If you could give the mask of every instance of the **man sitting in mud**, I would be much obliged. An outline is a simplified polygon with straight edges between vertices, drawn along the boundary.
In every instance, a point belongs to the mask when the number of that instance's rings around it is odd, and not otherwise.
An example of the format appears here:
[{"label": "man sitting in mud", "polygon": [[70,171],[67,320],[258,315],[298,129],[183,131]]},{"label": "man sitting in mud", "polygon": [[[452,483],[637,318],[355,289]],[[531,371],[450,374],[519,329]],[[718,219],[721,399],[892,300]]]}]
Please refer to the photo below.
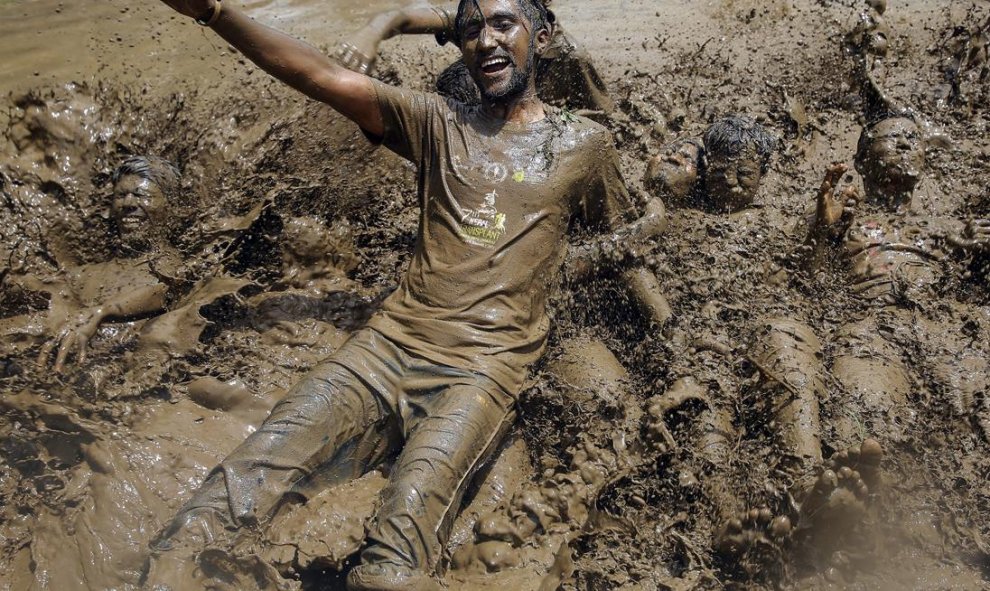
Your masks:
[{"label": "man sitting in mud", "polygon": [[[545,300],[558,275],[570,226],[575,220],[594,230],[613,230],[634,218],[608,131],[593,122],[545,106],[536,95],[535,60],[549,48],[554,31],[542,3],[532,0],[463,0],[458,7],[454,27],[464,62],[483,95],[480,106],[468,106],[432,95],[392,87],[346,69],[313,48],[258,23],[215,0],[165,0],[169,6],[211,28],[270,74],[355,121],[368,136],[419,166],[420,232],[410,265],[399,286],[367,324],[330,357],[301,380],[275,408],[264,424],[222,462],[156,541],[159,550],[203,543],[242,526],[263,523],[297,485],[354,477],[395,455],[380,511],[369,531],[369,544],[347,579],[350,589],[433,589],[451,522],[467,483],[513,422],[515,400],[530,365],[543,354],[549,326]],[[632,244],[648,238],[655,227],[641,224],[599,240]],[[163,572],[152,565],[151,580]]]},{"label": "man sitting in mud", "polygon": [[[536,62],[537,93],[544,103],[576,110],[589,110],[610,113],[614,108],[614,104],[590,57],[562,28],[551,11],[547,10],[547,15],[554,29],[549,46]],[[375,64],[381,42],[401,34],[434,34],[439,45],[457,41],[455,23],[458,5],[454,4],[431,7],[409,7],[381,13],[375,16],[348,41],[339,44],[336,55],[346,67],[361,73],[370,73]],[[437,90],[441,95],[457,99],[466,104],[478,104],[482,100],[479,91],[463,61],[459,59],[446,68],[438,77]],[[547,6],[550,0],[542,0]]]},{"label": "man sitting in mud", "polygon": [[703,139],[689,138],[678,140],[663,147],[660,152],[650,160],[644,179],[644,185],[653,195],[669,204],[691,206],[718,212],[737,212],[751,205],[758,193],[763,176],[767,172],[776,141],[763,126],[751,118],[739,115],[731,115],[713,122],[703,135]]},{"label": "man sitting in mud", "polygon": [[[170,287],[160,280],[178,260],[164,233],[166,226],[164,216],[170,205],[174,205],[179,197],[179,173],[173,165],[159,158],[148,156],[134,156],[122,163],[112,174],[113,188],[110,215],[115,232],[114,259],[107,262],[71,267],[52,279],[23,278],[19,281],[29,290],[51,293],[44,333],[51,338],[41,347],[39,362],[46,363],[55,352],[54,369],[59,373],[73,354],[80,364],[85,361],[88,343],[103,323],[112,320],[132,319],[156,314],[164,308]],[[21,328],[6,326],[9,333],[31,331],[31,326],[40,322],[37,318],[25,318]]]}]

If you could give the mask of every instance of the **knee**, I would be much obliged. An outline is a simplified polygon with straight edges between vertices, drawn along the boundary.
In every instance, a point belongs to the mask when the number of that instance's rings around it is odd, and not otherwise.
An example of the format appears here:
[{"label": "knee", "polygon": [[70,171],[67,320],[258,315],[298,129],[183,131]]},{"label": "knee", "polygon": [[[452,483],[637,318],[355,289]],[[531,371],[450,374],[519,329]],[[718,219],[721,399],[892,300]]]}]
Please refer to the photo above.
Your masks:
[{"label": "knee", "polygon": [[789,318],[773,318],[764,321],[755,333],[749,352],[751,357],[762,365],[773,366],[810,366],[817,371],[822,364],[822,347],[813,330],[805,324]]},{"label": "knee", "polygon": [[814,332],[809,326],[790,318],[773,318],[763,322],[756,332],[749,349],[749,357],[769,381],[781,383],[799,391],[824,389],[822,382],[824,371],[822,347]]},{"label": "knee", "polygon": [[325,364],[314,369],[293,386],[286,396],[275,405],[266,423],[283,420],[296,421],[307,423],[316,423],[330,415],[342,412],[348,413],[356,419],[359,415],[354,413],[364,413],[366,401],[352,389],[340,387],[339,368],[325,366],[330,364]]}]

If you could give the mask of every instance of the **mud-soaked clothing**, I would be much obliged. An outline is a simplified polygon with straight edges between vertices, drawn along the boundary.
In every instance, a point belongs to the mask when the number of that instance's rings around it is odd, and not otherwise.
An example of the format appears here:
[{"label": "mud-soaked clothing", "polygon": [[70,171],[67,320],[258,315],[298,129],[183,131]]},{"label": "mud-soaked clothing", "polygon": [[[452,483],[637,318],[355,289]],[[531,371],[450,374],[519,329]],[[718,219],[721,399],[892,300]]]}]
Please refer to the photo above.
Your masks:
[{"label": "mud-soaked clothing", "polygon": [[863,300],[885,305],[907,298],[913,300],[922,300],[918,292],[936,286],[942,280],[943,270],[940,264],[945,255],[941,250],[944,231],[937,233],[935,220],[927,218],[908,218],[889,215],[864,216],[854,222],[846,232],[843,248],[850,265],[850,277],[853,292],[859,294]]},{"label": "mud-soaked clothing", "polygon": [[433,363],[410,353],[373,329],[365,329],[352,336],[337,352],[303,378],[273,410],[265,422],[222,462],[180,512],[163,538],[167,540],[207,512],[207,520],[217,518],[228,528],[265,521],[289,492],[305,497],[309,491],[360,476],[372,466],[397,453],[383,497],[383,504],[369,532],[370,547],[363,552],[364,561],[426,570],[436,565],[464,492],[472,476],[489,456],[512,423],[514,397],[484,376],[471,371]]},{"label": "mud-soaked clothing", "polygon": [[615,228],[632,219],[635,214],[620,174],[617,155],[608,132],[596,123],[549,109],[545,119],[525,126],[487,117],[478,107],[468,106],[435,95],[404,90],[378,83],[376,89],[385,126],[384,145],[418,165],[420,207],[419,238],[406,276],[369,325],[416,354],[445,365],[468,368],[491,378],[509,392],[519,391],[528,367],[542,355],[550,323],[546,307],[549,292],[557,282],[567,243],[566,235],[575,219],[596,230]]},{"label": "mud-soaked clothing", "polygon": [[[587,109],[611,112],[614,108],[614,102],[609,95],[605,84],[594,65],[589,54],[582,48],[557,24],[548,47],[536,63],[537,71],[537,92],[542,101],[555,106],[576,109]],[[433,9],[445,22],[444,31],[436,35],[437,42],[442,46],[448,42],[454,29],[455,15],[444,8]]]},{"label": "mud-soaked clothing", "polygon": [[489,118],[478,110],[431,95],[375,84],[385,130],[382,143],[417,164],[420,201],[419,237],[409,269],[400,285],[364,329],[352,336],[333,356],[306,375],[274,409],[263,425],[222,462],[162,535],[162,547],[175,538],[218,520],[229,528],[266,521],[286,494],[358,476],[390,455],[398,453],[362,562],[391,575],[403,569],[425,574],[436,567],[466,485],[512,422],[514,402],[529,366],[544,350],[549,324],[546,302],[565,254],[566,234],[576,219],[590,228],[613,229],[633,216],[608,131],[593,122],[553,111],[539,122],[523,126]]}]

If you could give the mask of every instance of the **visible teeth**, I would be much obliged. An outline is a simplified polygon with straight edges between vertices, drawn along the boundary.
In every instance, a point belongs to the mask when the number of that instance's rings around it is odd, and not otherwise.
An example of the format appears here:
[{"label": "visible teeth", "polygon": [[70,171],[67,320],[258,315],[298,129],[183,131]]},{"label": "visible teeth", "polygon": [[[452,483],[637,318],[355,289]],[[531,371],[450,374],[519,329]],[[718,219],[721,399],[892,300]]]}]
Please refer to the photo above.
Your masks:
[{"label": "visible teeth", "polygon": [[504,64],[508,64],[509,60],[504,57],[493,57],[485,59],[482,63],[482,67],[488,67],[494,65]]}]

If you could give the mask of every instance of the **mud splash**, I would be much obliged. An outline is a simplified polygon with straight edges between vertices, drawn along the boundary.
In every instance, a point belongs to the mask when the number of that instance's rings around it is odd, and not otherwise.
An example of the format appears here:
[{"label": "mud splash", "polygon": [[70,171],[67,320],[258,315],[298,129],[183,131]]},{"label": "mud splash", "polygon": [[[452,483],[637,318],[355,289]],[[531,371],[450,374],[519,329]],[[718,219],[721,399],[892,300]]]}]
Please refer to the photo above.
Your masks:
[{"label": "mud splash", "polygon": [[[928,144],[913,217],[896,215],[892,242],[917,246],[889,256],[921,257],[940,274],[934,283],[895,274],[878,304],[855,287],[874,270],[839,240],[821,258],[818,273],[807,273],[808,215],[830,162],[849,164],[841,180],[867,191],[853,163],[864,110],[849,45],[877,23],[876,7],[850,3],[720,2],[703,9],[643,0],[621,9],[561,2],[554,10],[597,59],[619,107],[611,126],[634,190],[652,157],[673,140],[697,136],[722,115],[741,111],[764,123],[782,142],[753,205],[731,214],[672,205],[668,232],[643,262],[657,276],[673,316],[646,319],[611,278],[569,288],[560,298],[553,347],[524,394],[518,428],[466,504],[451,536],[446,581],[452,589],[683,589],[727,586],[980,589],[987,586],[990,398],[985,360],[990,343],[986,256],[927,250],[918,232],[988,216],[985,63],[986,9],[921,1],[891,3],[881,12],[885,53],[870,36],[872,75],[896,103],[912,108],[953,142]],[[373,151],[355,129],[328,110],[300,101],[229,55],[191,66],[178,47],[215,54],[217,48],[193,27],[174,22],[157,31],[165,11],[106,2],[92,12],[52,2],[0,5],[5,65],[0,77],[8,90],[0,191],[5,223],[0,230],[0,329],[3,333],[0,499],[0,589],[139,588],[150,541],[213,466],[253,429],[298,376],[338,346],[403,270],[416,232],[414,170],[383,150]],[[377,472],[284,509],[265,533],[202,552],[174,569],[222,588],[341,588],[385,478]],[[126,156],[158,155],[178,165],[183,190],[161,234],[139,256],[125,249],[112,215],[113,170]],[[72,349],[59,372],[38,356],[62,328],[103,299],[140,287],[162,294],[160,305],[100,322],[84,357]],[[382,6],[342,7],[254,2],[247,9],[327,47]],[[451,55],[412,40],[391,41],[380,62],[380,75],[397,84],[426,88]],[[56,68],[66,50],[27,42],[32,23],[45,19],[76,40],[103,16],[113,25],[93,33],[93,53]],[[879,477],[862,461],[867,437],[878,438],[884,453]],[[156,77],[188,80],[168,89]]]}]

